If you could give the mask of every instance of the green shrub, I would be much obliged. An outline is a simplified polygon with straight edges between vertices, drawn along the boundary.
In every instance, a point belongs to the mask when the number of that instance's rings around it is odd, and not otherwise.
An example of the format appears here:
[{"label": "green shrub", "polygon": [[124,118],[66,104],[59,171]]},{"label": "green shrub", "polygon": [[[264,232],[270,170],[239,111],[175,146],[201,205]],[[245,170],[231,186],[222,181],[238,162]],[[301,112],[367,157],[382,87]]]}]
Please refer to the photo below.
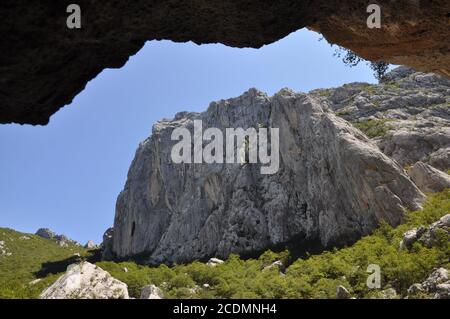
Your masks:
[{"label": "green shrub", "polygon": [[388,131],[390,127],[386,123],[390,121],[392,121],[388,119],[369,119],[371,120],[367,120],[359,122],[354,122],[353,125],[364,133],[370,138],[381,137],[385,136]]},{"label": "green shrub", "polygon": [[[138,298],[143,287],[148,284],[154,284],[162,289],[166,298],[335,298],[337,285],[345,285],[353,295],[362,298],[369,298],[378,296],[379,290],[369,289],[366,283],[369,274],[367,270],[368,265],[375,264],[380,265],[382,289],[393,288],[403,295],[411,284],[423,281],[436,267],[450,267],[450,239],[448,233],[439,233],[436,245],[432,248],[425,247],[419,243],[414,244],[411,250],[399,250],[399,243],[406,231],[421,225],[429,225],[450,211],[450,189],[430,196],[422,210],[406,214],[403,224],[394,228],[383,222],[372,234],[361,239],[351,246],[301,258],[293,261],[288,251],[279,252],[267,251],[257,259],[244,260],[233,254],[222,264],[213,267],[197,262],[169,267],[165,265],[154,267],[139,265],[133,262],[100,262],[96,264],[128,285],[130,296]],[[28,282],[34,279],[33,271],[39,270],[43,261],[50,259],[59,260],[71,254],[71,250],[61,250],[40,240],[37,244],[19,248],[13,264],[0,256],[0,298],[36,298],[42,290],[56,280],[61,273],[49,274],[41,282],[30,286]],[[279,259],[288,267],[285,274],[281,274],[275,266],[271,270],[263,269]],[[1,239],[7,237],[11,233],[0,230]],[[32,252],[32,247],[40,252],[37,257]],[[40,249],[41,245],[45,245],[45,253]],[[57,254],[52,256],[53,248]],[[125,266],[129,271],[124,271]]]}]

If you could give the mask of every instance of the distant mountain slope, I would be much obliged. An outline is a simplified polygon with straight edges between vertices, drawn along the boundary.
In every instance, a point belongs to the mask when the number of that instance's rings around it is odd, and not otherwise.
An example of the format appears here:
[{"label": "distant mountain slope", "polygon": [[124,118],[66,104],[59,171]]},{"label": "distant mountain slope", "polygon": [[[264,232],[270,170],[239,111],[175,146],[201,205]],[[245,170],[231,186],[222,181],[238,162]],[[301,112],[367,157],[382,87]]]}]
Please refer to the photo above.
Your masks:
[{"label": "distant mountain slope", "polygon": [[[382,298],[400,298],[408,295],[408,289],[412,284],[424,281],[435,268],[443,267],[450,270],[450,233],[442,233],[438,242],[429,247],[420,242],[414,243],[409,250],[399,250],[399,244],[405,232],[421,225],[428,226],[450,212],[450,188],[440,193],[429,195],[427,202],[422,210],[408,213],[406,222],[394,229],[385,224],[371,235],[361,239],[352,246],[298,259],[287,252],[274,253],[268,250],[257,259],[244,260],[235,255],[215,267],[198,262],[170,267],[163,265],[156,268],[140,265],[133,262],[100,262],[96,264],[116,278],[127,284],[131,297],[139,298],[142,288],[150,283],[161,288],[165,298],[335,298],[337,286],[342,285],[347,288],[352,296],[359,298],[377,297]],[[66,266],[79,260],[72,254],[79,252],[82,257],[92,257],[87,251],[80,247],[63,248],[54,242],[32,235],[18,232],[0,227],[0,298],[38,298],[39,294],[65,272]],[[370,289],[365,283],[370,274],[366,271],[369,264],[379,265],[381,273],[381,285],[379,289]],[[42,280],[34,284],[29,283],[42,276]]]},{"label": "distant mountain slope", "polygon": [[[64,272],[68,264],[75,262],[78,258],[75,254],[80,254],[80,256],[88,256],[87,250],[80,246],[70,244],[65,247],[61,247],[56,240],[48,240],[35,235],[18,232],[7,228],[0,228],[0,298],[37,298],[40,292],[57,278],[59,273]],[[31,284],[29,283],[36,280],[36,282]]]}]

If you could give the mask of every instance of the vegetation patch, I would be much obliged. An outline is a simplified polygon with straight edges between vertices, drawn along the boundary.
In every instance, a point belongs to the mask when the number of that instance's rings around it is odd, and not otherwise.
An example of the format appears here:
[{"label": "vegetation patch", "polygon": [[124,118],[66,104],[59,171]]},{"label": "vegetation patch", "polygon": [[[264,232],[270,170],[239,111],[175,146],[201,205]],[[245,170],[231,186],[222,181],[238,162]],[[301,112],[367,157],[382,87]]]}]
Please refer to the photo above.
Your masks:
[{"label": "vegetation patch", "polygon": [[[370,298],[376,296],[382,289],[393,288],[404,296],[408,287],[414,283],[422,282],[437,267],[450,267],[450,239],[448,234],[442,234],[442,238],[436,246],[428,248],[417,242],[413,246],[411,250],[399,250],[399,244],[405,232],[421,225],[427,226],[450,212],[450,188],[440,193],[429,195],[427,202],[422,210],[408,213],[403,223],[395,229],[383,222],[373,234],[361,239],[351,246],[321,253],[294,260],[288,251],[277,252],[267,251],[258,258],[244,260],[233,254],[222,264],[213,267],[201,262],[194,262],[182,265],[150,267],[131,262],[98,262],[97,265],[128,285],[130,296],[138,298],[141,290],[145,285],[154,284],[161,288],[167,298],[335,298],[337,285],[344,285],[357,298]],[[55,281],[64,271],[63,267],[45,275],[41,281],[34,285],[29,284],[46,265],[63,265],[72,257],[74,252],[80,252],[86,259],[91,255],[80,247],[62,248],[50,241],[30,235],[30,240],[18,240],[23,234],[7,229],[0,229],[0,241],[4,241],[14,255],[7,257],[0,257],[0,298],[36,298],[43,289]],[[379,265],[381,272],[381,285],[380,289],[370,289],[366,284],[369,274],[366,269],[372,264]],[[270,266],[276,261],[281,261],[287,268],[284,272],[277,266]]]},{"label": "vegetation patch", "polygon": [[[147,284],[155,284],[163,290],[166,298],[335,298],[337,285],[343,285],[349,289],[354,296],[361,298],[370,298],[377,295],[382,289],[393,288],[401,294],[405,294],[407,289],[414,283],[421,282],[437,267],[450,267],[450,254],[449,235],[444,235],[439,245],[428,249],[417,242],[410,251],[398,249],[404,232],[421,225],[428,226],[450,211],[450,189],[441,193],[431,195],[422,210],[408,213],[403,224],[395,229],[384,223],[371,235],[361,239],[352,246],[323,253],[292,261],[288,251],[278,252],[267,251],[257,259],[242,260],[236,255],[231,255],[223,264],[212,267],[200,262],[195,262],[185,265],[150,267],[138,265],[132,262],[119,263],[109,262],[97,263],[100,267],[108,271],[115,277],[127,283],[129,287],[131,296],[138,297],[142,287]],[[379,265],[381,270],[381,288],[377,289],[369,289],[366,283],[369,275],[367,269],[370,264]],[[285,273],[281,273],[277,267],[265,268],[280,259],[288,267]],[[125,266],[129,272],[122,271]]]},{"label": "vegetation patch", "polygon": [[352,124],[357,128],[367,135],[369,138],[381,137],[385,136],[388,131],[389,131],[390,127],[387,123],[393,121],[390,119],[368,119],[370,120],[366,120],[358,122],[353,122]]},{"label": "vegetation patch", "polygon": [[22,233],[6,228],[0,228],[0,240],[12,255],[6,256],[0,256],[0,299],[11,298],[38,298],[40,293],[63,273],[68,265],[77,261],[78,257],[74,254],[80,254],[81,257],[86,257],[90,255],[87,250],[82,247],[69,244],[69,247],[61,247],[54,241],[45,239],[35,235]]}]

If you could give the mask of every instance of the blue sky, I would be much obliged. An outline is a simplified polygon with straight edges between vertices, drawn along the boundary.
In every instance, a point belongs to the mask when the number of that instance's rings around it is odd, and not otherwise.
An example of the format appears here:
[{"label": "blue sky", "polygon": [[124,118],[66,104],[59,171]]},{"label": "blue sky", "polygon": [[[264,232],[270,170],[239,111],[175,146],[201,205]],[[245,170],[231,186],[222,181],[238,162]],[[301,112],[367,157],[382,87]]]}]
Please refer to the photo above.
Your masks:
[{"label": "blue sky", "polygon": [[348,68],[338,59],[333,56],[334,49],[325,40],[319,41],[320,35],[302,29],[275,43],[259,49],[236,49],[217,44],[199,46],[192,43],[173,43],[169,41],[150,42],[122,68],[105,70],[87,85],[86,89],[77,96],[72,103],[53,115],[48,126],[0,125],[0,227],[8,227],[21,231],[34,233],[39,227],[46,227],[84,243],[90,239],[100,243],[104,230],[113,224],[116,197],[125,184],[127,172],[139,142],[150,135],[152,125],[161,118],[169,118],[179,111],[204,111],[211,101],[238,96],[250,88],[255,87],[272,95],[284,87],[305,92],[318,88],[332,87],[355,81],[376,83],[371,70],[364,64],[354,68]]}]

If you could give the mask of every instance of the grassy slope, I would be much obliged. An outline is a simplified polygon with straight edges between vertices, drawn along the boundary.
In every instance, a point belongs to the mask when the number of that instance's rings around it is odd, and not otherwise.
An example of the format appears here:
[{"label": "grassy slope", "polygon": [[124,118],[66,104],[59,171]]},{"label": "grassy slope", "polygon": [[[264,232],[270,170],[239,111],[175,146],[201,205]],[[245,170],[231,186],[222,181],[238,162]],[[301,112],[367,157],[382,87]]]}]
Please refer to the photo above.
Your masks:
[{"label": "grassy slope", "polygon": [[[86,256],[87,252],[84,248],[72,245],[66,248],[60,247],[56,242],[44,239],[34,235],[21,233],[7,228],[0,228],[0,241],[4,241],[8,251],[13,254],[10,256],[0,256],[0,298],[37,298],[42,290],[57,279],[60,273],[64,271],[68,264],[76,260],[74,253],[79,253]],[[42,278],[42,280],[34,285],[28,283],[38,278]],[[23,236],[30,238],[27,241]]]},{"label": "grassy slope", "polygon": [[[440,245],[431,249],[416,244],[411,251],[399,251],[398,246],[404,232],[420,225],[428,225],[450,212],[450,189],[441,193],[431,195],[423,210],[409,213],[404,224],[394,229],[384,224],[373,234],[362,239],[350,247],[311,256],[307,259],[291,260],[288,252],[276,253],[268,251],[258,259],[241,260],[238,256],[231,256],[222,266],[210,267],[198,262],[168,268],[165,264],[158,267],[141,266],[131,262],[116,263],[112,262],[102,262],[96,263],[118,279],[128,284],[131,296],[138,297],[142,286],[152,283],[162,288],[167,298],[334,298],[337,285],[344,284],[356,297],[376,297],[378,290],[368,290],[366,283],[368,275],[366,269],[369,264],[377,264],[381,267],[382,279],[382,288],[393,287],[403,295],[411,284],[423,281],[434,267],[450,267],[450,239],[448,235],[443,235]],[[81,252],[85,257],[89,254],[82,248],[61,248],[55,243],[30,235],[32,239],[27,241],[18,239],[25,234],[0,228],[0,241],[4,241],[14,255],[7,257],[0,257],[0,298],[34,298],[63,272],[74,252]],[[285,275],[281,275],[276,269],[262,271],[264,267],[279,259],[290,264]],[[36,272],[42,269],[42,263],[53,261],[43,273],[46,278],[34,286],[28,282],[36,278]],[[209,288],[204,288],[203,284],[208,284]],[[123,271],[124,267],[128,268],[128,272]]]},{"label": "grassy slope", "polygon": [[[429,249],[417,243],[411,251],[399,251],[399,243],[404,232],[420,225],[429,225],[450,212],[450,189],[441,193],[431,195],[423,210],[409,213],[404,224],[394,229],[387,225],[383,225],[371,235],[360,240],[350,247],[316,255],[290,262],[287,251],[279,254],[268,251],[257,260],[240,260],[238,256],[232,256],[222,265],[213,268],[198,262],[169,268],[163,265],[156,268],[137,265],[131,262],[123,263],[102,262],[98,265],[129,285],[131,295],[137,297],[142,286],[151,282],[161,287],[168,298],[335,298],[337,284],[344,284],[356,297],[376,297],[378,290],[369,290],[366,283],[369,274],[366,271],[369,264],[377,264],[381,267],[382,289],[393,287],[403,295],[411,284],[423,281],[435,267],[450,267],[450,239],[448,235],[443,235],[440,246]],[[278,258],[291,263],[284,277],[277,270],[261,271]],[[209,288],[202,289],[204,284],[208,284]],[[128,268],[127,274],[123,270],[124,266]]]}]

